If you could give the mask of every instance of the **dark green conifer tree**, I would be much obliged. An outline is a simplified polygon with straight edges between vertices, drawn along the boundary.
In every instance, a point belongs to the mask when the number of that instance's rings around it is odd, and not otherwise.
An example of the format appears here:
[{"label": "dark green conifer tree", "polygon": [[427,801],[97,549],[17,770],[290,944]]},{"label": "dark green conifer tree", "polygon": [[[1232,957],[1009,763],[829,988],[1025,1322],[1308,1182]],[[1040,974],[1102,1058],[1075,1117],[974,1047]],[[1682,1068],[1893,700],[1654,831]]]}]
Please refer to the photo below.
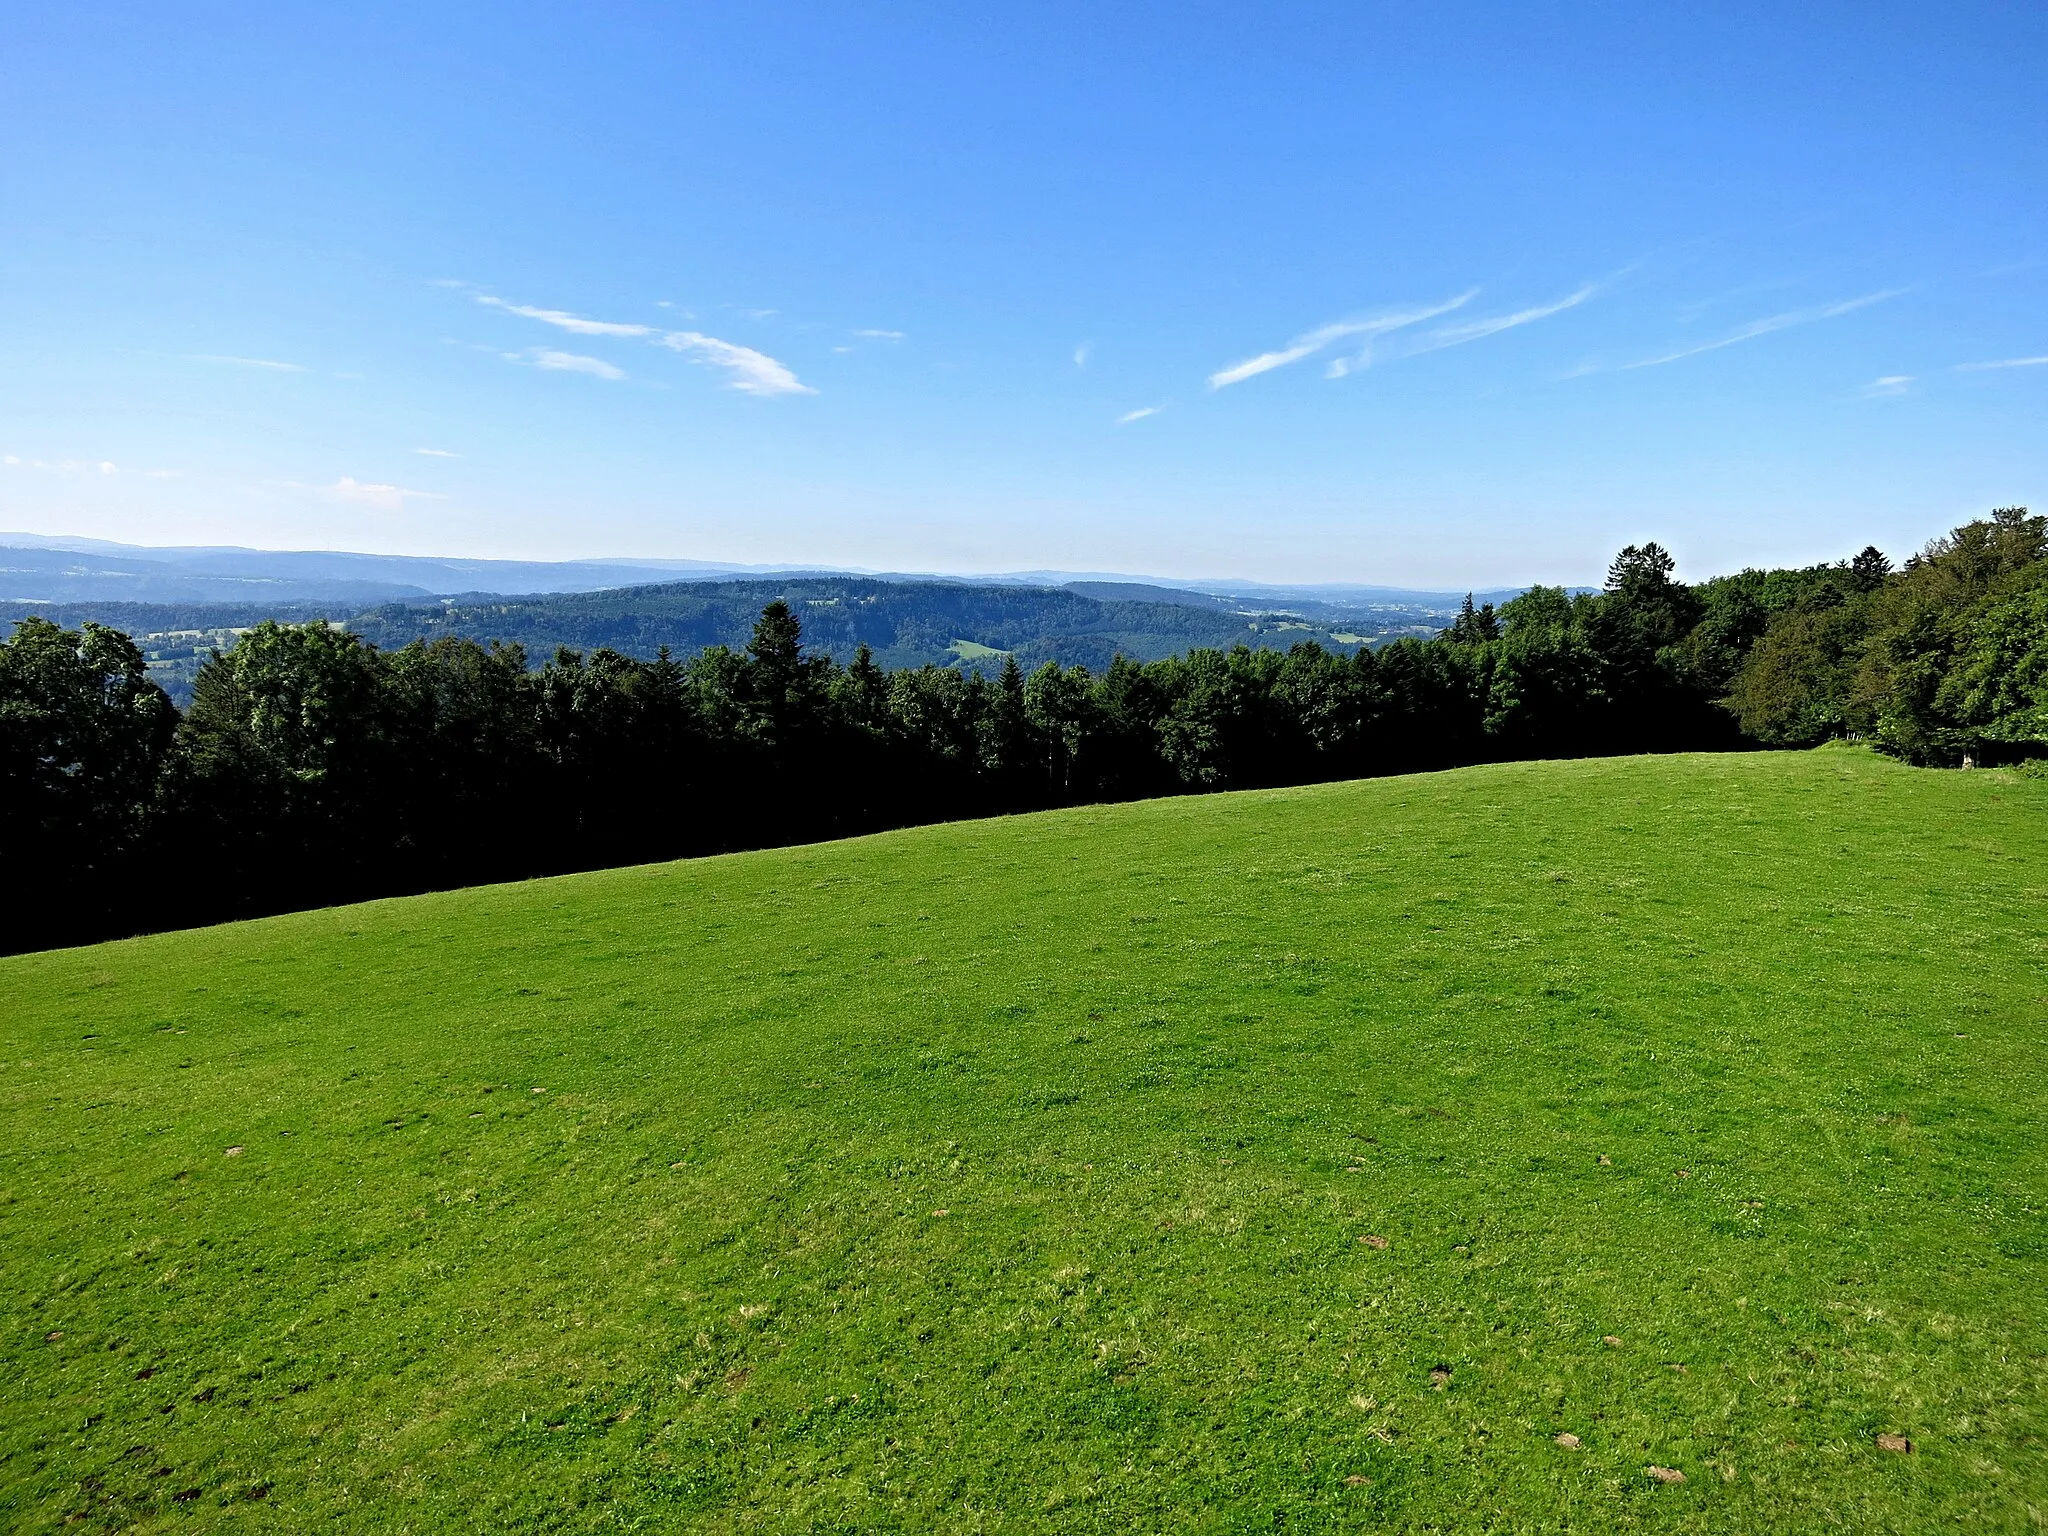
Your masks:
[{"label": "dark green conifer tree", "polygon": [[819,740],[825,723],[827,687],[834,666],[829,656],[804,654],[800,623],[786,601],[777,598],[764,607],[747,650],[745,681],[749,731],[769,749],[790,749]]},{"label": "dark green conifer tree", "polygon": [[1032,728],[1026,704],[1026,681],[1014,654],[1007,654],[988,698],[986,708],[979,723],[979,755],[983,770],[994,780],[999,798],[1022,793],[1040,756],[1032,740]]}]

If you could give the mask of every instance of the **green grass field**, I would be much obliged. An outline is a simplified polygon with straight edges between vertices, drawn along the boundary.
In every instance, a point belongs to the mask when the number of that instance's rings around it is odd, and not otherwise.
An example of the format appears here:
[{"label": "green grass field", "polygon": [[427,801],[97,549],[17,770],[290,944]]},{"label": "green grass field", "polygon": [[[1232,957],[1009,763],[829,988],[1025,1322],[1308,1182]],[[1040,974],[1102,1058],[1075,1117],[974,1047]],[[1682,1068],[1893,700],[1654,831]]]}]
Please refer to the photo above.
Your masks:
[{"label": "green grass field", "polygon": [[2048,780],[1907,769],[1850,748],[1806,753],[1510,765],[1403,779],[1071,811],[351,907],[2,961],[0,1511],[11,1529],[438,1531],[2027,1531],[2048,1523]]}]

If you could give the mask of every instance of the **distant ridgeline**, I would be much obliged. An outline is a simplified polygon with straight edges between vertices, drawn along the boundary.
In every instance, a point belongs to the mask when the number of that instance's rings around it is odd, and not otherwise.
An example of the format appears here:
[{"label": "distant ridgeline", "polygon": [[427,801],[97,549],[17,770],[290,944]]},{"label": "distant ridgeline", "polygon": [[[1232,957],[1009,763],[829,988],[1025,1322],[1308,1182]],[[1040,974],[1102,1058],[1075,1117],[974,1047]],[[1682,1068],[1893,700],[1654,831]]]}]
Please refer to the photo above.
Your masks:
[{"label": "distant ridgeline", "polygon": [[[0,867],[9,872],[7,947],[23,948],[387,894],[1068,804],[1397,773],[1494,760],[1813,743],[1853,735],[1919,764],[2048,756],[2048,520],[2006,508],[1932,543],[1897,572],[1875,548],[1839,565],[1739,574],[1687,587],[1658,545],[1623,550],[1599,594],[1536,587],[1499,606],[1467,604],[1439,634],[1378,645],[1302,618],[1253,617],[1212,601],[1130,602],[1119,593],[825,579],[680,585],[536,600],[492,599],[377,608],[347,621],[218,623],[219,609],[150,610],[192,650],[191,704],[181,713],[126,633],[68,612],[21,618],[0,650]],[[1021,664],[1072,643],[1090,660]],[[518,640],[563,647],[536,668]]]},{"label": "distant ridgeline", "polygon": [[847,663],[863,644],[883,667],[951,666],[993,672],[1011,655],[1028,671],[1048,661],[1103,670],[1116,654],[1147,662],[1198,648],[1280,648],[1308,639],[1335,651],[1437,632],[1455,611],[1412,601],[1371,604],[1298,602],[1279,612],[1199,593],[1124,583],[1077,583],[1058,588],[812,577],[774,580],[726,579],[523,597],[480,595],[361,608],[351,603],[138,603],[91,601],[58,603],[0,600],[0,629],[33,612],[70,628],[88,620],[118,627],[138,641],[156,679],[181,705],[190,702],[192,680],[210,652],[267,618],[289,623],[334,620],[385,651],[447,635],[521,645],[536,662],[563,645],[580,651],[606,647],[648,661],[663,648],[682,658],[714,645],[743,647],[763,606],[780,598],[802,622],[806,645]]}]

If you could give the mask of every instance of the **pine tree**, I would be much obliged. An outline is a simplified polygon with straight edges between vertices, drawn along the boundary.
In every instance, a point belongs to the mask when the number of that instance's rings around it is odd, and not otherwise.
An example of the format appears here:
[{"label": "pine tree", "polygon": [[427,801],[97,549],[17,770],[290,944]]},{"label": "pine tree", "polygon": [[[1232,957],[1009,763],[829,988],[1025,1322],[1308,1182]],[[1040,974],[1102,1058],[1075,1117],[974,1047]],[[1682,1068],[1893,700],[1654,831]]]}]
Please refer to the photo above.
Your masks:
[{"label": "pine tree", "polygon": [[763,744],[778,748],[818,736],[823,723],[826,688],[832,666],[829,656],[806,656],[801,647],[801,625],[786,601],[775,599],[765,606],[747,649],[746,679],[751,731]]},{"label": "pine tree", "polygon": [[1611,564],[1607,574],[1606,589],[1612,593],[1625,593],[1636,596],[1669,587],[1675,570],[1675,562],[1672,556],[1658,544],[1651,542],[1639,547],[1633,545],[1625,547]]},{"label": "pine tree", "polygon": [[1868,591],[1882,585],[1892,569],[1891,561],[1873,545],[1868,546],[1852,559],[1849,567],[1852,579],[1859,590]]},{"label": "pine tree", "polygon": [[875,661],[870,647],[864,642],[859,645],[853,658],[834,681],[833,694],[841,721],[862,733],[878,738],[886,734],[889,722],[889,676]]},{"label": "pine tree", "polygon": [[1006,656],[979,726],[979,749],[983,770],[999,781],[1016,779],[1037,759],[1031,740],[1031,728],[1026,706],[1025,678],[1013,654]]}]

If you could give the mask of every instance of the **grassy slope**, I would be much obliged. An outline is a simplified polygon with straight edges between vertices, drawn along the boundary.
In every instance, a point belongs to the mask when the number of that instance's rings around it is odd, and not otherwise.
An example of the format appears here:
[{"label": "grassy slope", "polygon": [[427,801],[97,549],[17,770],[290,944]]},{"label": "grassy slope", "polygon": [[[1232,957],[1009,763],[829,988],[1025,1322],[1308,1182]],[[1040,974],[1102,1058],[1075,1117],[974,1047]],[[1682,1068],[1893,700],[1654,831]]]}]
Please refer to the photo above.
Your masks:
[{"label": "grassy slope", "polygon": [[[1914,771],[1849,751],[1551,764],[1063,813],[375,904],[0,962],[1,1509],[29,1528],[408,1530],[1819,1530],[2027,1529],[2048,1507],[2048,1099],[2043,1086],[2048,783]],[[1912,1435],[1911,1457],[1876,1450],[1879,1431]]]}]

